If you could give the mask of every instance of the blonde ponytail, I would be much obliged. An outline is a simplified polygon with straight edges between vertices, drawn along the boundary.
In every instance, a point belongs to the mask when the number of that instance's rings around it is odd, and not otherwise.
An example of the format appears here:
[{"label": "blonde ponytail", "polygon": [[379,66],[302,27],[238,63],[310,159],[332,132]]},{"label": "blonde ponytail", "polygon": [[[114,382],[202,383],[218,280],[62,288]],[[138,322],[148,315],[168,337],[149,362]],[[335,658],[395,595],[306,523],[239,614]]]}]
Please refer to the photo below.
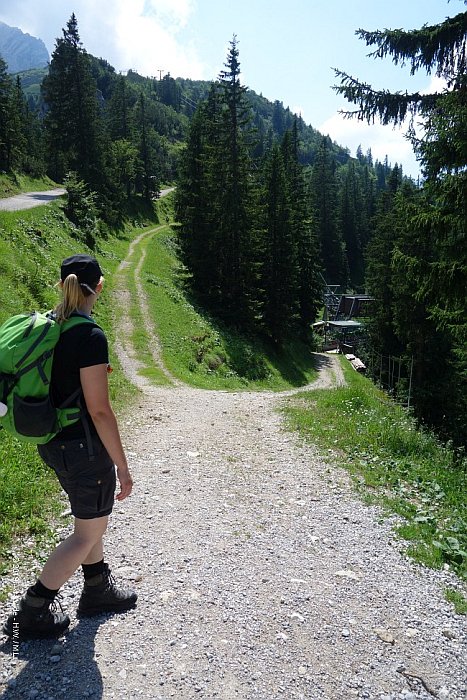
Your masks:
[{"label": "blonde ponytail", "polygon": [[56,307],[54,311],[56,318],[59,323],[68,319],[72,313],[83,307],[85,300],[85,295],[76,275],[74,274],[69,274],[63,282],[62,285],[62,300]]}]

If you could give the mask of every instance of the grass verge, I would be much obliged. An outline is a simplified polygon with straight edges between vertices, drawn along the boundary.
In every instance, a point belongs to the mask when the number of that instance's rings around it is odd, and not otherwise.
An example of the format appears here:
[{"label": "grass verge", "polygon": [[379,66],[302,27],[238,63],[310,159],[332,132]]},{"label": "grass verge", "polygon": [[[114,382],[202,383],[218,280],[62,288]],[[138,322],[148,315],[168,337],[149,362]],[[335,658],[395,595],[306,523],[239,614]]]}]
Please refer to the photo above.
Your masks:
[{"label": "grass verge", "polygon": [[453,604],[455,609],[456,613],[460,615],[467,615],[467,600],[465,596],[461,592],[457,590],[452,588],[448,588],[445,592],[446,601],[447,600]]},{"label": "grass verge", "polygon": [[329,391],[322,390],[309,393],[300,393],[288,399],[284,409],[290,427],[327,452],[331,461],[338,457],[340,465],[348,469],[359,489],[367,501],[381,505],[386,511],[402,517],[397,529],[399,536],[409,541],[406,552],[420,563],[433,568],[441,568],[446,564],[462,578],[467,580],[467,506],[465,497],[467,482],[466,463],[461,461],[449,447],[444,446],[430,433],[417,428],[414,421],[407,412],[375,387],[371,381],[358,374],[341,358],[348,386]]},{"label": "grass verge", "polygon": [[[120,302],[114,295],[114,273],[121,259],[125,256],[132,233],[132,229],[98,242],[95,250],[89,251],[80,238],[79,233],[64,217],[59,202],[20,212],[0,212],[0,273],[2,280],[0,287],[0,324],[11,315],[36,309],[45,310],[53,307],[60,297],[54,283],[58,280],[61,259],[76,252],[92,252],[99,259],[106,279],[105,290],[95,309],[95,319],[107,332],[114,371],[110,377],[110,391],[113,404],[118,414],[126,408],[138,392],[125,378],[112,352],[112,347],[116,341],[113,322]],[[60,489],[55,476],[40,460],[35,447],[15,440],[4,431],[0,432],[0,572],[10,565],[13,543],[22,537],[23,548],[27,549],[32,541],[39,541],[51,533],[50,524],[63,507],[59,498]]]}]

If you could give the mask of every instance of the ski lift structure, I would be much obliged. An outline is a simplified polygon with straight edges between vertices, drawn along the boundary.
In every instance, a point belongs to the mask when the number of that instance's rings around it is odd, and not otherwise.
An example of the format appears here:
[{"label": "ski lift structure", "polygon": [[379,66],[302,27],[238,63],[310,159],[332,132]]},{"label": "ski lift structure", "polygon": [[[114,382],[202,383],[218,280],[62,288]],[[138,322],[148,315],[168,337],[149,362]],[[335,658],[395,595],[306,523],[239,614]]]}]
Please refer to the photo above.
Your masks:
[{"label": "ski lift structure", "polygon": [[360,341],[365,335],[365,321],[372,316],[374,298],[364,294],[339,294],[339,285],[328,284],[322,276],[324,312],[322,320],[313,324],[313,328],[317,331],[323,333],[323,350],[343,354],[357,372],[368,373],[376,384],[403,405],[410,409],[412,400],[413,356],[409,358],[390,356],[384,356],[374,351],[369,352],[368,367],[355,354]]},{"label": "ski lift structure", "polygon": [[[329,284],[322,278],[324,290],[323,297],[324,309],[323,320],[313,324],[313,328],[318,331],[322,331],[324,335],[323,349],[336,352],[340,352],[354,356],[357,334],[361,332],[364,327],[363,321],[358,319],[366,318],[371,315],[373,298],[365,294],[339,294],[339,285]],[[354,367],[360,371],[365,371],[364,363],[356,362]]]}]

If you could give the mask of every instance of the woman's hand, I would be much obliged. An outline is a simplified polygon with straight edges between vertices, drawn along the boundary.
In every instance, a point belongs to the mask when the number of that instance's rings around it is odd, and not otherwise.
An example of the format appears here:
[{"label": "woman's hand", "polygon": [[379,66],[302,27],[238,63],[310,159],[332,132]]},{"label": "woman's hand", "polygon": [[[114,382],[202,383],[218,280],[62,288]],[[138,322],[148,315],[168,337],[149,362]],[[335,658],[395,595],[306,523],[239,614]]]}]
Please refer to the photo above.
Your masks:
[{"label": "woman's hand", "polygon": [[128,467],[122,468],[117,467],[117,478],[119,482],[120,486],[120,490],[116,497],[116,500],[122,501],[131,494],[133,486],[133,480]]}]

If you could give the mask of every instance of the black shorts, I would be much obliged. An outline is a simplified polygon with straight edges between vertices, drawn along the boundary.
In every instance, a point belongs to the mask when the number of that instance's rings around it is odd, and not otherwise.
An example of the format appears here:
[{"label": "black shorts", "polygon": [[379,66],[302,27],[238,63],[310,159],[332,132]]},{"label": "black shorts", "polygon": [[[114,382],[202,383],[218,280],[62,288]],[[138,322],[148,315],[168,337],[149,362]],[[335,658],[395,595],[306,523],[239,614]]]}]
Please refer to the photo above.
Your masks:
[{"label": "black shorts", "polygon": [[115,465],[97,435],[93,439],[93,446],[94,460],[90,461],[86,439],[64,440],[55,439],[46,444],[38,446],[38,452],[45,463],[54,470],[62,487],[69,497],[72,515],[81,519],[92,519],[109,515],[112,511],[116,484]]}]

